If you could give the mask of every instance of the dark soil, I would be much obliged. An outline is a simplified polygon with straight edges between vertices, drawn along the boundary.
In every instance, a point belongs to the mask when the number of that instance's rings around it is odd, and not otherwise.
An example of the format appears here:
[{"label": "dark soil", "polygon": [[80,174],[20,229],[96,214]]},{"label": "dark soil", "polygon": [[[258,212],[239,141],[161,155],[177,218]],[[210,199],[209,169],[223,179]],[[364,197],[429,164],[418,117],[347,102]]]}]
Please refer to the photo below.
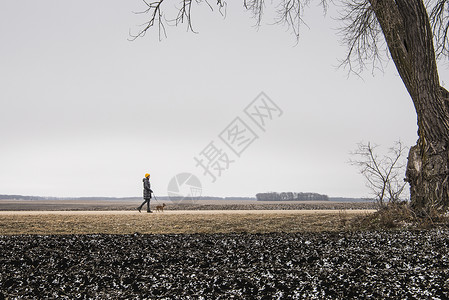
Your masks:
[{"label": "dark soil", "polygon": [[172,235],[70,235],[48,236],[0,236],[0,299],[32,299],[55,298],[78,299],[153,299],[157,298],[174,299],[331,299],[387,298],[394,299],[449,299],[449,231],[433,230],[424,231],[341,233],[248,234]]},{"label": "dark soil", "polygon": [[[183,202],[175,204],[167,201],[165,210],[324,210],[332,209],[337,210],[360,209],[377,209],[378,205],[373,202],[321,202],[315,203],[311,202],[271,203],[265,203],[262,201],[258,203],[245,203],[245,201],[241,201],[241,204],[225,204],[224,201],[219,201],[215,204],[204,204],[199,201],[196,203]],[[136,202],[130,201],[85,201],[81,203],[61,200],[55,201],[44,201],[0,200],[0,211],[27,211],[82,210],[82,211],[89,210],[130,210],[135,211],[137,207],[141,202],[140,200]],[[153,200],[151,204],[153,210],[156,205],[161,205],[162,200],[158,202]]]}]

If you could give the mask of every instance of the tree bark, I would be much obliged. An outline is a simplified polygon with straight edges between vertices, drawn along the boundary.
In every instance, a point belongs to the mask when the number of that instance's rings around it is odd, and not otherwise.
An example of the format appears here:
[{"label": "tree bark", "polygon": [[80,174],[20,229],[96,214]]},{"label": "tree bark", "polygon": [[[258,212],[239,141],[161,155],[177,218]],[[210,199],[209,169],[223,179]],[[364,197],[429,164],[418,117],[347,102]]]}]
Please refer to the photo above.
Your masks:
[{"label": "tree bark", "polygon": [[411,203],[413,208],[426,213],[443,210],[449,208],[449,153],[448,149],[449,135],[449,103],[448,92],[440,86],[433,43],[433,36],[427,12],[422,0],[369,0],[383,31],[391,56],[402,79],[412,99],[417,114],[418,130],[418,143],[410,149],[405,180],[410,183]]}]

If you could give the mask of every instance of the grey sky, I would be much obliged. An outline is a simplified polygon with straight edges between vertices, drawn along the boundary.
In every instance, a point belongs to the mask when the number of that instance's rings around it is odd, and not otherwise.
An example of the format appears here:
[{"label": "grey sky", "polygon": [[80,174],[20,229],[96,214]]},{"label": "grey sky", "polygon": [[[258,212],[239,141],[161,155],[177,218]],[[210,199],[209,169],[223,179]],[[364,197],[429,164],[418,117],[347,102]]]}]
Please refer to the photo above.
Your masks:
[{"label": "grey sky", "polygon": [[[363,197],[369,194],[356,168],[347,164],[349,153],[362,140],[388,146],[400,137],[406,145],[413,145],[417,139],[416,115],[411,101],[392,63],[387,64],[384,74],[377,72],[373,78],[369,70],[363,74],[363,80],[354,76],[348,78],[345,70],[336,68],[346,49],[339,45],[332,14],[323,19],[320,8],[312,8],[304,15],[309,28],[303,26],[299,44],[295,47],[295,39],[284,27],[265,25],[258,29],[253,26],[254,22],[237,1],[229,6],[225,20],[217,11],[211,12],[204,4],[194,15],[194,25],[200,34],[186,32],[185,26],[168,28],[168,38],[159,43],[156,31],[133,42],[128,41],[129,31],[136,32],[147,17],[131,13],[144,8],[141,1],[1,1],[0,6],[0,105],[0,136],[1,140],[0,173],[0,193],[51,196],[133,196],[141,194],[141,179],[147,171],[152,174],[152,184],[157,195],[166,195],[168,181],[180,172],[191,172],[197,175],[204,187],[203,194],[222,196],[252,196],[259,192],[274,191],[295,191],[324,193],[333,196]],[[236,117],[243,115],[243,110],[263,90],[285,113],[269,124],[265,133],[259,132],[259,138],[213,183],[195,164],[194,158]],[[447,67],[440,67],[440,80],[446,82],[449,74]],[[267,17],[265,24],[273,21]]]}]

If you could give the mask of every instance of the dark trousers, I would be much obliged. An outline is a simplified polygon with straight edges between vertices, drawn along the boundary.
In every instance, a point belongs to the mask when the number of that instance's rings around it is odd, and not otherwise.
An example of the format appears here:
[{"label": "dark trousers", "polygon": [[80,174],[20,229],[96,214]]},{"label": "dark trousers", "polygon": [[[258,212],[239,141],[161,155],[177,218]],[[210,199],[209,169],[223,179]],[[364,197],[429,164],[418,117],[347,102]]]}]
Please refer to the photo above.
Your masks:
[{"label": "dark trousers", "polygon": [[143,200],[145,201],[139,206],[139,210],[143,208],[142,207],[146,204],[147,204],[147,212],[148,212],[152,211],[150,209],[150,202],[151,198],[147,198]]}]

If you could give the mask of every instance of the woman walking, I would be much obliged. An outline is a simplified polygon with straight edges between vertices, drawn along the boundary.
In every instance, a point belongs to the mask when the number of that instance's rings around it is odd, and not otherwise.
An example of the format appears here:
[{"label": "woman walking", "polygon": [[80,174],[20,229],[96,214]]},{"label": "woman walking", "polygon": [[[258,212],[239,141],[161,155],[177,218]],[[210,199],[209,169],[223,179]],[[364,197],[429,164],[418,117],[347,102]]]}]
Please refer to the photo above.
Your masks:
[{"label": "woman walking", "polygon": [[152,213],[152,211],[150,209],[150,199],[151,201],[153,191],[151,189],[149,178],[150,178],[150,174],[146,173],[145,176],[145,178],[143,180],[143,194],[144,202],[138,207],[138,211],[141,212],[142,207],[146,204],[145,203],[147,204],[147,213]]}]

